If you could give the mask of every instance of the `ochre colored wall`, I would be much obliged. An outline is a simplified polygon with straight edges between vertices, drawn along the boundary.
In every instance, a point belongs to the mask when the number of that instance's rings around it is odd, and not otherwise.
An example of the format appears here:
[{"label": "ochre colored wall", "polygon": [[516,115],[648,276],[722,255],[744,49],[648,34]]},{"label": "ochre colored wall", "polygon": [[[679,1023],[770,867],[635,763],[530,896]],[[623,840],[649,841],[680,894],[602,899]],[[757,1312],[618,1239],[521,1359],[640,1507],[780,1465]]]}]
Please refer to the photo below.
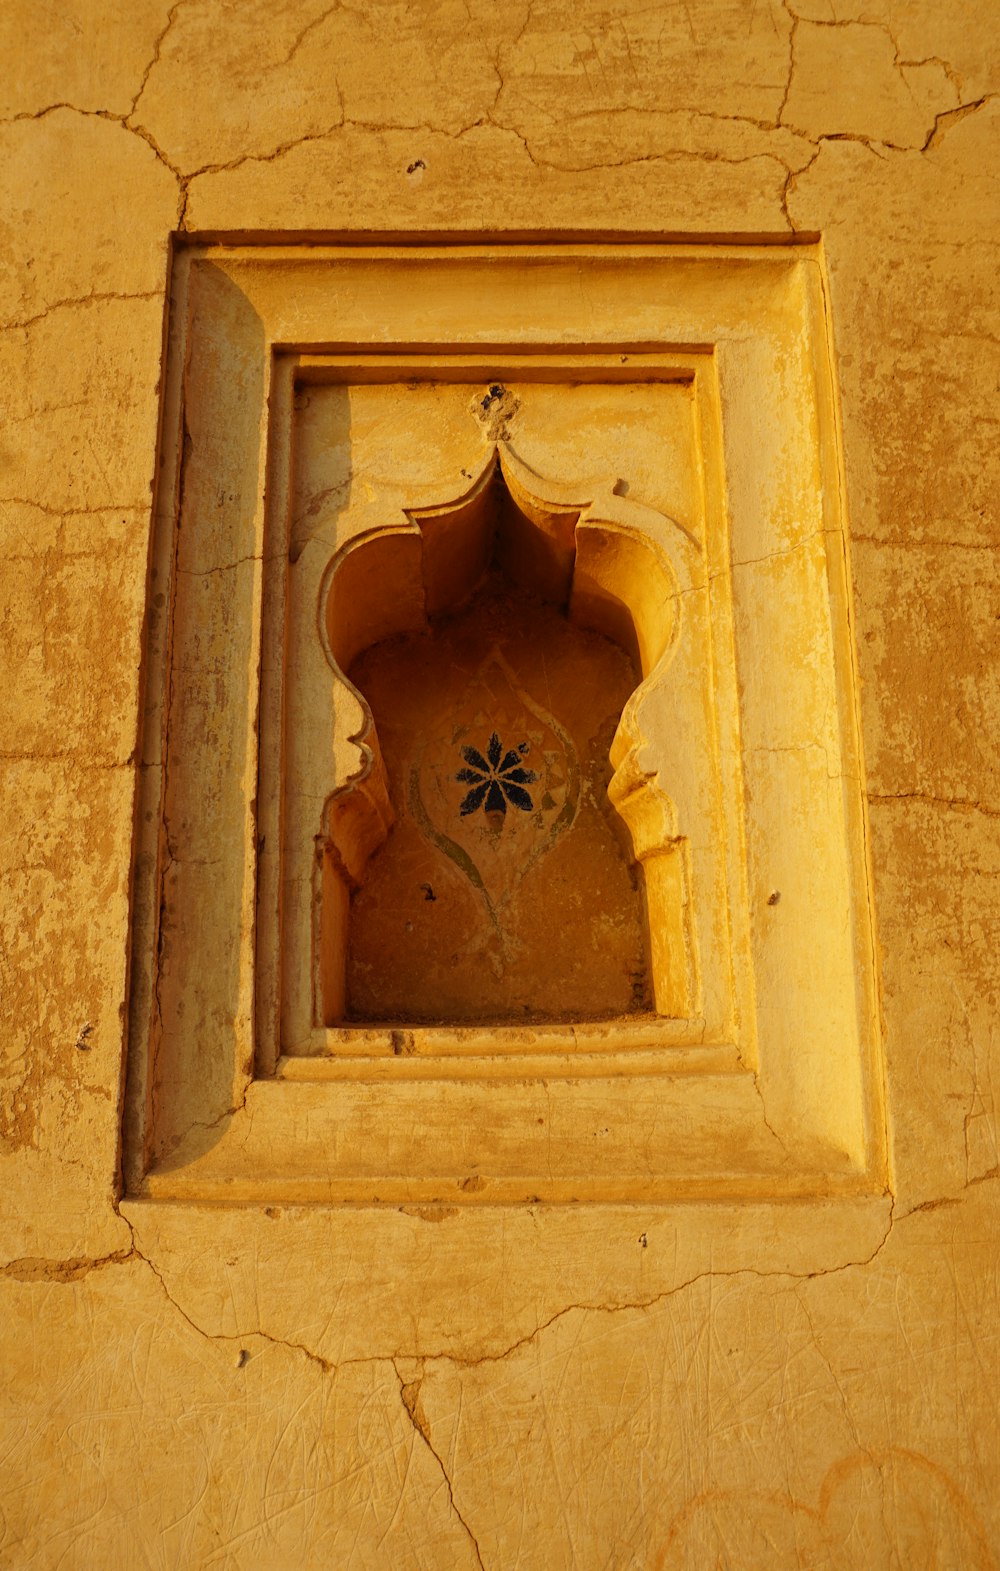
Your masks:
[{"label": "ochre colored wall", "polygon": [[[2,532],[0,730],[0,1208],[0,1565],[20,1571],[151,1568],[592,1571],[995,1568],[999,1564],[997,1015],[1000,932],[1000,626],[997,270],[1000,11],[995,0],[734,0],[292,3],[257,0],[66,0],[49,10],[9,0],[0,16],[0,524]],[[136,745],[169,234],[553,234],[744,240],[823,236],[842,425],[894,1202],[882,1233],[852,1253],[833,1214],[827,1267],[787,1244],[785,1203],[635,1207],[614,1235],[673,1259],[671,1285],[643,1293],[639,1252],[620,1269],[595,1206],[585,1284],[572,1252],[532,1255],[530,1214],[522,1211],[502,1295],[476,1291],[478,1259],[452,1287],[434,1271],[446,1217],[315,1210],[260,1217],[252,1253],[228,1209],[203,1207],[193,1223],[201,1257],[118,1201]],[[504,1248],[507,1220],[483,1220],[483,1262]]]}]

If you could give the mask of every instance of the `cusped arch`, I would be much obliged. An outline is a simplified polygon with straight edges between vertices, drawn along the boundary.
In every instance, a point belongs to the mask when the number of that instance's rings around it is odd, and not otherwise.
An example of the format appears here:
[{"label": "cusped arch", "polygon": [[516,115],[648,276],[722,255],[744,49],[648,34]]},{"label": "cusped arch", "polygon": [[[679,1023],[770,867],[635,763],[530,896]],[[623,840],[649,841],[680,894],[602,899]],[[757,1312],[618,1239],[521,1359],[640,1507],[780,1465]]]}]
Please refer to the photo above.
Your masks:
[{"label": "cusped arch", "polygon": [[512,583],[561,609],[570,622],[608,637],[632,656],[642,677],[623,710],[610,752],[614,773],[607,793],[625,830],[631,857],[642,866],[648,910],[654,1001],[659,1016],[690,1016],[693,978],[687,916],[686,849],[671,796],[663,783],[663,761],[649,755],[642,722],[643,701],[663,681],[681,635],[683,596],[694,575],[696,548],[677,522],[621,494],[619,482],[569,485],[544,479],[502,441],[493,449],[479,474],[457,495],[440,503],[405,510],[402,519],[357,536],[333,555],[323,575],[318,604],[319,636],[338,689],[353,700],[356,722],[335,740],[337,784],[324,801],[317,844],[319,852],[314,907],[314,987],[316,1024],[334,1025],[344,1017],[344,973],[351,893],[362,885],[368,861],[387,838],[394,816],[371,706],[346,674],[366,650],[398,635],[419,633],[469,599],[494,563]]}]

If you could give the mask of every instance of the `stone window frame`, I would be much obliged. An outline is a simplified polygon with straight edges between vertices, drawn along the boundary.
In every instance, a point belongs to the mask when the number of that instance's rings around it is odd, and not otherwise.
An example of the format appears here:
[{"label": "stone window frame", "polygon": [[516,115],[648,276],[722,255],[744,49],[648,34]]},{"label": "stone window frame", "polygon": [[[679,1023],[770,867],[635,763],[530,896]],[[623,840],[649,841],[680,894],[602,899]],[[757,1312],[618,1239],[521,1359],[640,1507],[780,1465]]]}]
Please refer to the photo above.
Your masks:
[{"label": "stone window frame", "polygon": [[[576,1020],[455,1027],[395,1023],[400,1028],[318,1024],[316,1002],[322,993],[317,937],[322,925],[322,896],[312,902],[312,987],[301,978],[298,991],[309,998],[312,1030],[290,1027],[279,972],[296,968],[286,954],[310,949],[305,921],[292,925],[276,894],[281,881],[275,860],[268,883],[271,928],[284,934],[285,967],[272,952],[259,971],[258,1003],[276,1019],[270,1040],[258,1041],[259,1058],[273,1070],[281,1054],[293,1055],[292,1040],[304,1038],[313,1053],[457,1053],[469,1060],[478,1052],[539,1056],[540,1044],[559,1054],[571,1028],[575,1052],[701,1045],[712,1032],[727,1034],[721,1020],[706,1021],[699,986],[696,933],[690,920],[688,848],[663,776],[644,772],[642,713],[653,692],[664,688],[677,644],[683,597],[692,591],[692,544],[675,521],[617,493],[613,477],[592,488],[548,482],[521,462],[508,439],[498,434],[477,477],[454,498],[405,511],[406,525],[389,512],[382,526],[349,539],[330,554],[317,595],[320,640],[336,689],[349,688],[359,703],[360,726],[344,748],[350,725],[329,739],[327,750],[341,767],[320,819],[323,854],[316,894],[338,866],[357,887],[369,859],[385,841],[392,815],[371,709],[345,676],[357,638],[358,605],[364,604],[379,635],[364,646],[397,632],[393,611],[408,625],[435,614],[436,601],[454,574],[454,550],[465,556],[494,475],[499,476],[525,517],[543,520],[531,537],[557,538],[556,554],[570,557],[567,618],[634,647],[640,676],[620,718],[612,750],[609,795],[643,876],[644,900],[649,905],[652,984],[659,1018],[638,1023]],[[275,846],[282,840],[276,788],[280,746],[266,756],[259,799],[272,807],[268,836]],[[629,376],[692,384],[687,368],[661,365],[660,357],[628,356]],[[562,367],[602,383],[611,372],[622,378],[622,356],[563,359]],[[289,722],[281,692],[290,684],[276,673],[261,734],[287,735]],[[427,378],[482,376],[482,363],[435,357],[423,371]],[[323,356],[294,357],[295,388],[326,383]],[[378,371],[412,386],[420,368],[386,358]],[[514,378],[538,377],[538,364],[510,359],[505,368]],[[738,839],[742,825],[735,804],[727,825],[730,839]],[[337,617],[347,629],[348,649],[337,651]],[[727,936],[727,956],[730,913],[721,902],[716,916]],[[280,581],[270,603],[282,606],[286,587]],[[341,384],[348,368],[339,366],[333,385]],[[706,752],[716,753],[715,737],[707,737]],[[557,376],[557,361],[544,369]]]},{"label": "stone window frame", "polygon": [[[615,1201],[885,1194],[889,1181],[840,449],[826,282],[821,245],[437,241],[283,244],[193,238],[176,247],[172,267],[146,654],[145,708],[136,834],[124,1171],[130,1196],[391,1204]],[[259,853],[277,824],[281,799],[258,800],[260,779],[280,778],[281,727],[266,724],[282,680],[265,632],[275,624],[284,552],[269,536],[275,517],[287,515],[288,447],[295,377],[319,366],[346,377],[412,371],[497,377],[523,366],[608,364],[624,356],[663,375],[690,376],[720,501],[734,536],[758,506],[762,475],[795,462],[812,521],[790,545],[732,560],[726,538],[709,573],[725,585],[774,562],[777,630],[787,612],[781,562],[805,553],[813,608],[823,610],[828,734],[760,748],[776,760],[818,750],[836,787],[833,831],[844,900],[814,916],[792,914],[801,931],[792,946],[758,947],[749,984],[758,1004],[740,1042],[698,1041],[672,1023],[650,1044],[623,1036],[567,1060],[581,1035],[573,1026],[525,1056],[482,1044],[471,1079],[468,1056],[388,1055],[357,1061],[282,1058],[275,1050],[273,952],[260,913],[274,912],[277,866]],[[237,922],[199,947],[199,902],[184,891],[186,849],[176,843],[169,812],[175,819],[216,815],[225,875],[238,892]],[[783,856],[772,805],[770,826],[728,849],[746,880],[756,933],[780,907],[765,886],[797,883],[793,863],[810,852],[802,837]],[[231,573],[253,615],[190,667],[177,653],[199,647],[198,584]],[[586,1171],[587,1140],[632,1123],[641,1129],[671,1128],[674,1139],[628,1172]],[[818,964],[831,914],[848,926],[840,974],[826,991]],[[240,756],[213,757],[210,687],[221,682],[228,740],[240,733]],[[210,492],[232,553],[220,560],[200,537]],[[758,671],[741,670],[763,712],[775,696],[775,652]],[[781,383],[790,381],[801,408],[781,414]],[[188,717],[183,747],[170,732],[177,710]],[[186,1001],[168,1021],[164,1007],[179,987]],[[728,761],[735,792],[747,754]],[[586,310],[565,285],[585,279]],[[222,369],[197,374],[214,354]],[[395,303],[374,317],[373,299]]]}]

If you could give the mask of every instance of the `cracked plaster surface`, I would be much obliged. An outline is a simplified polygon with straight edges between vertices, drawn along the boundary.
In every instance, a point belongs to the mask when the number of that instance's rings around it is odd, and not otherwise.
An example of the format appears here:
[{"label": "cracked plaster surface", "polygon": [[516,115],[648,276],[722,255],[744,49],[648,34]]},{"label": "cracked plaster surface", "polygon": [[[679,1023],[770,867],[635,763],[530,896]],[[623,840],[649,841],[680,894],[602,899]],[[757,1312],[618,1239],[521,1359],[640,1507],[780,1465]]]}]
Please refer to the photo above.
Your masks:
[{"label": "cracked plaster surface", "polygon": [[[74,1408],[74,1382],[37,1381],[30,1361],[14,1378],[5,1430],[9,1459],[41,1439],[61,1468],[50,1518],[30,1521],[14,1495],[2,1492],[4,1547],[29,1565],[51,1565],[68,1544],[57,1524],[62,1500],[88,1504],[68,1564],[117,1542],[147,1555],[156,1541],[187,1563],[275,1566],[291,1552],[308,1568],[357,1553],[361,1564],[543,1568],[606,1563],[588,1552],[587,1524],[599,1518],[621,1557],[609,1563],[655,1565],[680,1516],[711,1490],[746,1488],[743,1511],[752,1513],[761,1474],[747,1463],[744,1435],[755,1435],[755,1453],[781,1458],[781,1499],[814,1499],[814,1480],[840,1463],[883,1455],[902,1426],[911,1437],[910,1463],[923,1466],[919,1442],[934,1443],[936,1374],[944,1357],[956,1401],[971,1401],[996,1333],[988,1287],[989,1238],[962,1248],[954,1210],[935,1206],[891,1223],[867,1263],[812,1274],[707,1271],[644,1304],[568,1305],[516,1343],[464,1356],[409,1350],[403,1327],[396,1352],[332,1361],[300,1343],[251,1325],[225,1334],[198,1324],[184,1296],[136,1246],[93,1261],[15,1261],[1,1290],[16,1324],[30,1313],[40,1358],[48,1324],[61,1324],[55,1359],[81,1379],[103,1369],[104,1410],[87,1419]],[[943,1551],[983,1541],[982,1503],[945,1486],[954,1514],[934,1515]],[[186,1467],[172,1471],[162,1449],[168,1432],[184,1444]],[[869,1398],[870,1366],[897,1371],[874,1405]],[[234,1496],[224,1461],[236,1450],[245,1473]],[[198,1405],[175,1419],[177,1397],[196,1387]],[[941,1325],[968,1330],[942,1345]],[[971,1203],[980,1221],[990,1185]],[[602,1415],[596,1429],[580,1425],[588,1410]],[[114,1511],[108,1528],[107,1481],[112,1480]],[[101,1465],[95,1467],[90,1444],[100,1437]]]},{"label": "cracked plaster surface", "polygon": [[[407,69],[419,88],[429,71],[442,88],[443,119],[428,113],[434,101],[421,98],[425,118],[393,123],[384,100],[364,96],[387,92],[385,78],[373,81],[369,51],[357,51],[358,98],[350,105],[338,86],[338,114],[326,129],[292,126],[297,107],[311,96],[307,78],[279,97],[282,114],[290,116],[288,139],[247,151],[245,142],[228,150],[220,145],[219,115],[190,116],[192,86],[178,90],[178,78],[210,56],[213,63],[205,88],[217,84],[217,52],[205,45],[220,45],[237,60],[263,45],[270,54],[266,73],[295,73],[315,49],[325,70],[329,64],[331,27],[370,25],[350,6],[318,7],[310,17],[282,15],[267,29],[246,27],[249,16],[224,18],[186,0],[169,7],[129,11],[135,35],[114,60],[120,76],[133,67],[143,39],[145,54],[126,94],[119,83],[97,103],[94,69],[79,65],[88,90],[75,104],[47,101],[43,86],[22,76],[8,107],[8,135],[32,132],[29,189],[38,192],[47,173],[37,156],[50,157],[53,169],[91,155],[114,156],[119,167],[131,157],[119,139],[122,130],[148,144],[130,178],[115,183],[129,201],[151,184],[146,159],[151,153],[183,187],[203,173],[247,161],[270,162],[311,142],[323,142],[339,131],[385,139],[418,130],[455,141],[477,133],[516,136],[533,166],[557,173],[565,166],[535,150],[568,127],[581,159],[591,130],[598,145],[615,135],[615,159],[566,167],[567,174],[691,159],[713,162],[771,160],[783,165],[790,181],[815,161],[808,144],[856,137],[882,156],[904,149],[877,125],[881,101],[905,93],[908,113],[919,116],[912,143],[931,151],[952,125],[982,108],[990,96],[955,102],[988,84],[938,53],[919,55],[918,30],[932,31],[934,49],[944,51],[946,39],[959,54],[969,31],[959,16],[909,18],[894,35],[888,13],[839,5],[785,7],[717,5],[710,20],[683,7],[668,17],[641,7],[627,10],[603,33],[595,25],[606,17],[599,6],[576,14],[570,28],[558,7],[525,4],[497,36],[485,37],[487,14],[462,6],[472,39],[459,39],[456,48],[477,50],[490,62],[488,114],[476,72],[461,85],[472,96],[468,110],[455,94],[454,60],[429,45],[406,7],[388,8],[381,22],[398,27]],[[51,296],[51,281],[11,277],[26,309],[4,323],[17,333],[49,326],[49,315],[131,300],[159,303],[159,289],[101,289],[117,259],[136,260],[117,243],[125,215],[103,203],[101,232],[94,239],[90,292]],[[853,133],[818,109],[820,123],[786,130],[796,98],[807,104],[812,79],[826,92],[831,81],[882,61],[871,119]],[[171,107],[181,104],[186,127],[194,120],[212,140],[212,150],[233,156],[190,165],[188,153],[167,135]],[[7,505],[59,518],[81,470],[76,452],[70,475],[56,475],[51,502],[36,485],[31,496],[10,496]],[[753,86],[736,89],[739,106],[728,113],[702,107],[708,91],[732,85],[732,61],[753,67]],[[88,281],[87,248],[75,248],[71,257],[46,255],[46,267],[77,287]],[[86,407],[93,390],[84,385],[78,397],[13,416],[17,423]],[[73,517],[135,511],[143,502],[105,498],[92,509],[73,508]],[[54,200],[73,201],[72,167],[59,190],[49,187],[36,215],[48,223]],[[695,107],[660,108],[663,86],[682,82]],[[157,279],[163,258],[155,246],[140,245],[142,272]],[[581,89],[571,114],[550,104],[569,80]],[[513,103],[537,117],[532,134],[499,111]],[[68,35],[78,40],[87,30],[71,7],[61,17]],[[241,69],[234,64],[221,114],[239,98]],[[933,90],[919,90],[912,72],[929,72]],[[760,152],[738,152],[740,137],[750,134]],[[167,116],[161,125],[154,113],[158,90]],[[56,344],[41,343],[42,362],[59,351]],[[37,252],[27,235],[27,266],[33,269]],[[805,50],[804,80],[797,80],[800,45]],[[724,25],[739,17],[747,21],[746,30]],[[59,134],[37,141],[42,126]],[[992,57],[977,53],[982,72]],[[160,147],[156,131],[163,130],[167,151]],[[19,216],[34,217],[30,201]],[[727,154],[726,137],[737,138]]]},{"label": "cracked plaster surface", "polygon": [[[405,228],[421,214],[434,222],[435,169],[450,179],[462,164],[476,179],[478,163],[493,162],[493,202],[503,193],[517,223],[517,185],[552,175],[639,174],[646,182],[680,178],[688,207],[700,183],[716,216],[753,182],[775,230],[795,227],[787,212],[787,190],[826,140],[849,139],[887,152],[928,151],[956,118],[980,108],[990,93],[969,88],[945,55],[945,42],[962,44],[963,29],[949,28],[936,53],[916,54],[912,27],[901,42],[882,18],[811,14],[774,1],[716,0],[711,8],[629,6],[610,17],[600,0],[575,7],[571,25],[558,3],[530,2],[502,16],[472,0],[449,0],[431,33],[420,10],[399,0],[368,13],[346,5],[278,9],[258,3],[229,11],[203,0],[178,0],[164,15],[127,107],[111,92],[103,104],[59,96],[6,118],[41,118],[60,110],[104,118],[145,143],[176,180],[179,224],[189,228],[230,222],[233,202],[266,203],[259,221],[282,224],[281,201],[296,197],[305,171],[287,158],[306,151],[306,169],[330,183],[326,155],[341,147],[355,165],[367,145],[373,196]],[[432,144],[435,157],[404,157],[421,138]],[[419,101],[419,116],[399,118],[399,106]],[[717,167],[729,164],[741,173],[734,183]],[[195,181],[199,183],[197,209],[188,209]]]},{"label": "cracked plaster surface", "polygon": [[0,88],[0,119],[23,113],[31,115],[41,106],[59,99],[69,100],[85,111],[104,110],[113,115],[126,115],[134,104],[137,84],[141,84],[155,55],[164,15],[164,0],[60,0],[59,6],[43,8],[12,0],[0,11],[0,53],[10,64]]}]

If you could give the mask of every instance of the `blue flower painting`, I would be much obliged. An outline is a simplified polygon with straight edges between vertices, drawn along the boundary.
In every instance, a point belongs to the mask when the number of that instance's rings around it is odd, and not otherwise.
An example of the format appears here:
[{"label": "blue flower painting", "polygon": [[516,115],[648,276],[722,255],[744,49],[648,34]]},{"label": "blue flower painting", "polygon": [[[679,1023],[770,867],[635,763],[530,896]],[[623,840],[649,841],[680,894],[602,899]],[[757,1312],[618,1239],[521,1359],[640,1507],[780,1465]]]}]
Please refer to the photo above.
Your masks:
[{"label": "blue flower painting", "polygon": [[460,805],[460,816],[468,816],[482,808],[486,814],[506,814],[508,804],[524,812],[532,811],[534,804],[526,786],[536,781],[538,775],[523,766],[522,759],[530,747],[526,741],[505,752],[497,733],[492,732],[485,755],[472,746],[462,746],[461,753],[467,767],[460,770],[454,779],[471,787]]}]

